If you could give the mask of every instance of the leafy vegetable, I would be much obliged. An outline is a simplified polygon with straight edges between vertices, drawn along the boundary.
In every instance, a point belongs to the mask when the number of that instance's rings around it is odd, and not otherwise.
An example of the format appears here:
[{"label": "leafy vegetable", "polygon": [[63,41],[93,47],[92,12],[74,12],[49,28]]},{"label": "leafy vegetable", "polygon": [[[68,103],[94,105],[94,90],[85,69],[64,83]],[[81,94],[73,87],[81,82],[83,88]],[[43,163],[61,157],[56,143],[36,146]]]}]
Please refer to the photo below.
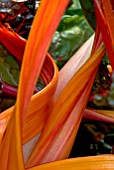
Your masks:
[{"label": "leafy vegetable", "polygon": [[[78,1],[75,7],[75,3],[70,6],[66,11],[61,20],[61,21],[52,41],[49,52],[51,55],[55,60],[56,61],[59,68],[60,70],[63,66],[70,58],[79,48],[92,34],[93,32],[92,30],[85,19],[85,18],[82,13],[82,11],[79,5],[79,3]],[[78,7],[77,9],[77,4],[78,2]],[[78,10],[78,14],[77,12]]]}]

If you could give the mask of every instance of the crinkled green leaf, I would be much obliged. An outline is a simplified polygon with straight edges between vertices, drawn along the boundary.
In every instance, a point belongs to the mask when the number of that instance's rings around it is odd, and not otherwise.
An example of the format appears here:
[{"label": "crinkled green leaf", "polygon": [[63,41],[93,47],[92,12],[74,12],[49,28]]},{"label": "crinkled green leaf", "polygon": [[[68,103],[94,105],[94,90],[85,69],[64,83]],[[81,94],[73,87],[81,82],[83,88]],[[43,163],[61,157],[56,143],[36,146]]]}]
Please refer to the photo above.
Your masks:
[{"label": "crinkled green leaf", "polygon": [[84,16],[76,15],[77,14],[70,15],[66,15],[66,14],[62,17],[61,22],[56,32],[55,33],[54,38],[53,38],[51,46],[49,51],[50,53],[57,63],[59,68],[61,68],[69,59],[79,48],[88,38],[89,37],[91,36],[93,32],[92,30],[85,19],[85,17]]},{"label": "crinkled green leaf", "polygon": [[[52,43],[54,43],[54,44],[56,43],[56,47],[55,48],[52,54],[54,58],[60,56],[60,57],[64,57],[65,56],[66,58],[66,54],[69,55],[66,53],[71,53],[69,52],[73,49],[71,48],[75,48],[77,49],[79,45],[78,42],[80,38],[81,40],[82,35],[83,37],[83,32],[79,27],[75,26],[73,27],[72,27],[61,32],[57,31],[56,32]],[[56,42],[57,41],[57,44]]]},{"label": "crinkled green leaf", "polygon": [[[18,84],[19,77],[20,71],[20,67],[18,63],[14,58],[3,46],[3,45],[0,44],[0,79],[1,81],[13,86],[16,86],[17,88]],[[11,98],[13,97],[11,96],[6,97],[7,94],[2,93],[2,84],[1,82],[1,86],[0,88],[1,92],[0,97],[0,111],[3,111],[11,106],[15,103],[15,98]]]},{"label": "crinkled green leaf", "polygon": [[3,81],[13,86],[18,86],[18,84],[20,69],[19,64],[17,62],[14,58],[14,57],[9,54],[1,44],[0,46],[0,72],[2,81]]},{"label": "crinkled green leaf", "polygon": [[65,13],[65,14],[69,15],[73,15],[72,16],[77,14],[78,15],[83,16],[83,14],[79,0],[72,0],[72,2],[71,6],[68,7]]},{"label": "crinkled green leaf", "polygon": [[[15,63],[13,57],[9,55],[10,56],[4,57],[0,57],[0,69],[1,77],[2,81],[6,82],[11,85],[16,86],[18,86],[19,72],[19,68],[17,67],[18,68],[13,67],[13,63]],[[15,64],[14,66],[16,66]]]}]

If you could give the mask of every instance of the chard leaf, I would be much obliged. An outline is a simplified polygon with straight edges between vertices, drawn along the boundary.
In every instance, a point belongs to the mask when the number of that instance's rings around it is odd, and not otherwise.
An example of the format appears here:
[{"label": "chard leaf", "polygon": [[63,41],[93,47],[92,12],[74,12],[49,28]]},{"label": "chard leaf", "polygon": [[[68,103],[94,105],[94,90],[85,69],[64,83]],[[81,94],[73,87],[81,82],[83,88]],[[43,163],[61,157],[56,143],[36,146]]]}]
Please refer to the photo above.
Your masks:
[{"label": "chard leaf", "polygon": [[[66,11],[62,18],[58,28],[54,36],[50,47],[49,52],[55,60],[60,70],[63,66],[70,58],[79,48],[88,38],[92,35],[93,31],[86,21],[84,16],[83,16],[81,8],[73,3]],[[78,3],[79,5],[79,2]]]},{"label": "chard leaf", "polygon": [[16,60],[15,61],[14,57],[9,54],[2,45],[0,45],[0,49],[2,49],[0,52],[0,72],[2,81],[3,81],[13,86],[18,86],[18,83],[20,71],[20,67]]}]

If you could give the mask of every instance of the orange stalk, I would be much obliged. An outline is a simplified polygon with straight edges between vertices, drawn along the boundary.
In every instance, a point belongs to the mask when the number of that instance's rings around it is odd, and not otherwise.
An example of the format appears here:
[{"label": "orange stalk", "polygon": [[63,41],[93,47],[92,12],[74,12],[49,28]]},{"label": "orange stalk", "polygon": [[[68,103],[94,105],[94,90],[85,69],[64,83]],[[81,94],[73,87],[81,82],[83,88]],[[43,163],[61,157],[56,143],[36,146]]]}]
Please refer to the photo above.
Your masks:
[{"label": "orange stalk", "polygon": [[[62,15],[69,1],[68,0],[64,2],[64,3],[59,0],[55,1],[49,0],[51,1],[45,1],[43,0],[38,11],[38,12],[35,17],[34,20],[32,27],[32,31],[30,33],[27,45],[25,49],[24,57],[23,61],[21,74],[19,86],[18,101],[17,99],[19,111],[20,109],[22,113],[25,113],[27,109],[28,105],[30,101],[30,98],[33,92],[34,87],[36,83],[38,77],[40,73],[48,48],[54,33],[58,25]],[[23,115],[23,123],[26,118],[25,114],[21,114]],[[36,40],[36,36],[37,34],[37,38]],[[47,18],[48,15],[48,20]],[[33,70],[34,67],[34,72]],[[27,81],[28,83],[25,82]],[[26,100],[26,104],[25,102]],[[24,106],[23,104],[24,102]]]},{"label": "orange stalk", "polygon": [[87,157],[77,158],[61,160],[62,161],[57,161],[50,163],[45,164],[30,168],[27,170],[76,170],[74,169],[83,170],[113,170],[114,168],[114,156],[110,154],[106,154],[106,155],[95,156]]},{"label": "orange stalk", "polygon": [[[91,77],[96,74],[95,70],[104,54],[105,50],[104,47],[100,47],[100,49],[82,66],[76,73],[66,85],[65,87],[60,94],[57,101],[54,106],[46,123],[45,124],[43,131],[40,138],[39,139],[27,162],[26,167],[28,168],[32,163],[32,166],[42,163],[46,163],[47,160],[48,162],[52,160],[52,154],[55,159],[54,160],[67,158],[66,157],[69,152],[69,148],[68,150],[66,149],[63,153],[64,148],[62,151],[56,153],[54,149],[52,150],[49,148],[57,148],[52,146],[59,146],[63,141],[63,136],[61,134],[61,130],[65,125],[65,123],[69,117],[69,120],[73,109],[78,102],[79,99],[84,100],[85,98],[85,101],[81,102],[79,102],[80,107],[80,111],[77,114],[77,119],[80,117],[86,102],[87,102],[89,92],[91,88],[92,82],[91,80],[89,86],[86,85],[88,84]],[[67,140],[63,148],[67,147],[72,146],[68,144],[68,146],[67,145],[68,140]],[[85,90],[86,92],[86,96],[84,95],[81,99],[81,95],[84,91]],[[60,135],[62,137],[56,143],[56,139],[57,140]],[[72,135],[70,134],[72,139],[70,143],[71,144],[73,141]],[[69,131],[71,127],[71,126],[70,122],[69,125]],[[72,124],[76,125],[75,124],[75,119]],[[50,157],[48,154],[51,151]],[[60,153],[60,152],[63,154],[63,158]],[[67,134],[63,134],[65,135],[64,137],[68,135]],[[87,86],[87,89],[84,88]],[[74,134],[74,130],[72,133]],[[78,108],[79,106],[75,107]]]},{"label": "orange stalk", "polygon": [[[112,68],[113,70],[114,68],[114,50],[112,42],[112,35],[111,30],[110,32],[108,27],[107,20],[108,19],[106,19],[102,9],[101,10],[101,6],[98,0],[94,0],[95,8],[96,16],[96,20],[97,24],[95,25],[99,25],[102,35],[105,46],[108,53],[108,55]],[[112,31],[113,33],[113,29],[112,27]]]},{"label": "orange stalk", "polygon": [[0,23],[0,43],[2,43],[8,51],[16,57],[17,57],[17,59],[21,61],[23,57],[24,49],[25,49],[26,41],[25,39],[21,37],[13,31],[9,25],[4,25]]},{"label": "orange stalk", "polygon": [[[72,145],[79,125],[82,117],[83,110],[87,101],[88,97],[96,72],[96,68],[92,66],[94,71],[92,72],[91,68],[89,70],[92,75],[92,76],[89,77],[89,75],[84,76],[84,73],[89,74],[85,71],[82,73],[80,73],[84,68],[84,66],[89,67],[88,60],[80,70],[79,68],[80,68],[87,59],[88,53],[89,53],[88,48],[92,42],[92,38],[91,38],[84,47],[83,46],[72,59],[63,67],[62,71],[60,71],[59,76],[59,82],[56,90],[55,97],[57,99],[58,99],[44,128],[44,130],[35,148],[28,159],[26,167],[30,167],[31,164],[35,165],[48,162],[53,160],[63,159],[67,157],[71,148]],[[60,145],[63,141],[62,142],[60,138],[58,141],[59,136],[63,137],[61,136],[62,132],[61,131],[62,127],[64,129],[63,133],[64,139],[68,139],[67,133],[66,135],[65,132],[65,126],[66,128],[65,123],[66,122],[71,118],[73,107],[75,111],[75,113],[77,112],[77,117],[76,119],[78,123],[76,123],[74,119],[73,125],[78,124],[77,125],[70,134],[70,139],[69,137],[70,144],[69,144],[68,140],[63,144],[63,148],[66,148],[66,150],[62,149],[62,148],[55,153],[55,150],[50,148],[55,148]],[[94,46],[95,50],[98,47],[102,40],[101,38],[98,42],[98,44],[95,40]],[[82,97],[83,98],[80,97],[82,92],[84,93],[84,86],[85,85],[86,96]],[[79,99],[80,111],[78,112],[75,110],[77,110],[79,106],[76,104],[77,100],[75,99]],[[78,79],[73,80],[74,77],[78,75],[79,72],[80,74],[80,76],[76,78]],[[97,36],[99,32],[100,31],[97,31],[95,39],[99,38]],[[75,66],[73,61],[77,60],[77,65]],[[101,55],[103,57],[105,50],[103,50]],[[82,52],[83,47],[86,55]],[[69,123],[69,132],[71,128],[70,124]],[[86,101],[81,102],[81,100],[85,100]],[[99,55],[95,55],[99,57],[101,57]],[[95,64],[99,64],[96,62],[95,60]],[[92,59],[90,60],[89,58],[89,61],[92,61]],[[75,96],[77,98],[72,98]],[[82,91],[81,92],[81,88],[83,89]],[[37,156],[37,161],[36,158],[36,154]],[[70,73],[69,75],[69,71],[70,69]],[[83,79],[81,82],[79,81]],[[77,73],[78,68],[79,70]],[[65,137],[64,134],[67,136]],[[51,154],[47,154],[50,153],[51,151]],[[87,83],[88,85],[85,84]],[[68,85],[68,90],[67,88]],[[57,113],[56,115],[54,114]]]},{"label": "orange stalk", "polygon": [[[45,1],[47,0],[42,0],[39,10],[37,12],[33,22],[32,28],[30,32],[29,38],[25,49],[24,57],[21,71],[19,87],[17,98],[17,101],[15,107],[11,116],[7,127],[4,134],[1,142],[0,153],[0,161],[1,169],[3,170],[10,169],[15,170],[15,168],[18,170],[23,170],[25,169],[24,164],[24,159],[22,149],[22,130],[24,126],[27,116],[27,111],[29,107],[31,96],[32,96],[35,85],[45,59],[47,50],[51,41],[51,39],[58,25],[62,15],[69,1],[61,1],[59,0],[55,1],[51,0]],[[37,34],[37,38],[36,40],[36,36]],[[47,18],[48,15],[48,20]]]},{"label": "orange stalk", "polygon": [[55,99],[57,100],[57,99],[61,92],[64,88],[66,85],[70,80],[73,76],[81,67],[89,58],[91,53],[92,48],[94,39],[94,35],[92,35],[84,44],[71,58],[59,72],[58,82],[56,90],[54,94]]},{"label": "orange stalk", "polygon": [[113,32],[114,28],[114,21],[113,23],[114,19],[114,15],[113,8],[111,2],[111,0],[102,0],[102,5],[104,13],[104,14],[106,21],[110,34],[112,42],[113,49],[114,47],[114,30]]},{"label": "orange stalk", "polygon": [[[89,58],[91,51],[93,41],[94,37],[93,35],[80,49],[71,59],[69,64],[69,61],[64,68],[60,71],[59,76],[59,80],[56,92],[54,95],[55,95],[57,99],[57,94],[60,94],[61,90],[63,89],[65,84],[67,84],[70,79],[74,73],[73,72],[77,72],[76,71],[80,65],[81,68],[81,66],[84,62],[85,61]],[[42,102],[43,100],[45,101],[42,96],[41,96],[44,90],[39,93],[41,94],[37,94],[33,96],[33,99],[31,104],[30,102],[30,106],[27,113],[27,118],[24,127],[22,135],[22,138],[23,142],[21,143],[25,143],[33,137],[39,132],[42,130],[44,123],[44,119],[45,121],[46,114],[35,114],[33,113],[37,113],[37,109],[36,104],[37,104],[38,96],[42,98]],[[1,138],[6,127],[12,111],[13,111],[13,108],[9,109],[8,109],[1,114],[0,117],[0,132]],[[49,59],[46,59],[43,66],[41,73],[41,77],[45,77],[45,82],[49,82],[48,78],[50,73],[46,72],[46,66],[48,62],[49,64]],[[71,75],[71,71],[69,75],[69,70],[71,67],[72,64],[72,74]],[[33,125],[34,123],[34,126],[30,126],[30,121]],[[45,88],[47,89],[51,88],[50,86],[48,87]],[[36,122],[37,121],[37,123],[33,122],[33,118]],[[65,75],[67,75],[67,79],[66,80]],[[74,60],[76,64],[74,66]],[[49,89],[47,93],[49,93],[50,95]],[[36,129],[37,124],[39,125]],[[53,84],[53,81],[50,83]],[[66,67],[67,65],[67,69],[65,69]],[[45,76],[48,75],[48,77]],[[67,80],[67,82],[64,81]],[[47,96],[46,93],[45,96]],[[42,119],[43,121],[43,122],[41,121]],[[33,129],[34,127],[34,131]],[[33,115],[35,116],[32,116]],[[37,119],[36,118],[37,116]]]},{"label": "orange stalk", "polygon": [[[89,39],[74,55],[66,64],[60,71],[59,74],[58,83],[57,88],[54,95],[56,99],[57,99],[61,92],[65,86],[70,80],[76,72],[77,71],[81,68],[81,67],[87,60],[95,51],[100,45],[102,41],[102,37],[99,26],[97,26],[96,29],[95,37],[93,34]],[[94,39],[94,44],[93,42]]]},{"label": "orange stalk", "polygon": [[109,110],[96,110],[88,108],[86,108],[84,112],[84,118],[95,120],[100,121],[114,123],[114,116],[113,111]]},{"label": "orange stalk", "polygon": [[[60,83],[62,87],[55,95],[55,100],[54,107],[52,104],[53,98],[53,94],[56,87],[57,81],[57,69],[53,61],[51,67],[48,61],[46,66],[47,66],[51,76],[45,80],[47,86],[40,92],[31,98],[37,79],[41,71],[41,69],[45,60],[47,50],[51,41],[54,32],[59,22],[61,16],[69,1],[62,1],[58,0],[56,1],[48,0],[50,1],[42,0],[42,2],[38,12],[35,17],[25,51],[24,56],[21,73],[19,88],[17,99],[17,103],[13,109],[10,119],[2,138],[0,150],[0,165],[2,170],[11,170],[40,169],[57,168],[61,169],[63,166],[65,170],[69,167],[71,169],[76,167],[84,169],[99,168],[104,168],[103,163],[108,160],[107,157],[109,156],[98,157],[100,161],[96,164],[97,160],[96,157],[77,159],[72,160],[72,165],[69,166],[68,162],[63,161],[65,165],[61,164],[60,160],[58,167],[54,167],[55,163],[39,166],[32,168],[33,166],[44,163],[56,160],[61,159],[67,158],[71,149],[74,140],[79,126],[81,121],[88,97],[96,72],[96,70],[105,52],[105,48],[101,45],[99,49],[93,54],[93,53],[97,48],[102,40],[102,36],[97,47],[95,42],[91,58],[85,57],[83,62],[80,58],[78,61],[80,63],[78,68],[76,67],[72,69],[72,74],[68,76],[64,86],[63,87],[64,82],[62,77],[67,69],[71,69],[74,63],[72,59],[72,61],[59,75],[61,79]],[[28,154],[25,159],[27,159],[26,166],[24,162],[23,150],[22,145],[29,141],[33,137],[39,133],[40,133],[43,127],[44,127],[43,131],[41,135],[32,152],[27,153],[30,155],[28,160]],[[107,168],[114,167],[112,163],[114,159],[110,155],[110,165],[106,164]],[[39,123],[41,127],[37,129],[36,125],[38,116],[42,116]],[[88,44],[85,53],[86,53],[92,40]],[[51,112],[47,121],[46,121],[48,113]],[[45,78],[45,70],[44,72],[44,80]],[[54,84],[51,84],[53,80],[54,80]],[[48,15],[50,17],[46,20]],[[34,128],[31,127],[35,124]],[[43,118],[42,114],[45,114]],[[84,166],[81,166],[83,162]],[[36,40],[36,35],[38,36]]]},{"label": "orange stalk", "polygon": [[[50,107],[49,104],[49,98],[51,99],[56,87],[58,76],[58,70],[52,58],[47,54],[40,76],[43,78],[45,83],[46,83],[46,87],[38,93],[36,94],[32,97],[32,102],[31,100],[30,105],[27,112],[27,118],[23,129],[22,136],[22,141],[23,145],[25,143],[40,132],[42,130],[45,120],[48,115],[48,111]],[[5,130],[10,117],[13,110],[13,106],[12,108],[10,108],[0,114],[0,133],[1,139]],[[33,125],[34,123],[34,127]]]}]

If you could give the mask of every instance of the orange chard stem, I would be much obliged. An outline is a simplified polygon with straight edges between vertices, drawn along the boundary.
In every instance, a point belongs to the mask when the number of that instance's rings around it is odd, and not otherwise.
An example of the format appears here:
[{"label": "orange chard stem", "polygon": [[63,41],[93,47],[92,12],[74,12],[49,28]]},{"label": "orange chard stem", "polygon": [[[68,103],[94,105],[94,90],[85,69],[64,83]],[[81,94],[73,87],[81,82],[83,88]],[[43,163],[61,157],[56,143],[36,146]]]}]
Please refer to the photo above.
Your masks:
[{"label": "orange chard stem", "polygon": [[[50,44],[55,31],[56,30],[62,16],[68,4],[69,0],[65,1],[57,0],[55,1],[51,0],[45,1],[47,0],[42,0],[39,8],[35,16],[33,23],[32,28],[30,32],[27,44],[25,50],[21,73],[19,87],[19,91],[17,100],[19,111],[20,109],[21,115],[19,116],[23,116],[23,122],[26,116],[26,114],[25,114],[29,104],[31,96],[33,93],[34,88],[36,84],[37,79],[39,75],[46,56],[46,53]],[[37,39],[36,37],[37,35]],[[34,67],[34,71],[33,69]]]},{"label": "orange chard stem", "polygon": [[56,161],[49,163],[41,165],[34,167],[28,169],[30,170],[77,170],[75,169],[80,170],[113,170],[114,168],[114,155],[112,154],[106,154],[102,155],[92,156],[83,157],[68,159],[57,161]]},{"label": "orange chard stem", "polygon": [[[84,109],[84,105],[87,100],[89,94],[93,79],[95,75],[96,69],[103,56],[105,51],[104,46],[101,46],[89,60],[73,75],[70,80],[60,94],[57,101],[51,112],[47,121],[45,125],[42,133],[37,143],[28,160],[27,161],[26,165],[27,169],[28,167],[37,165],[41,163],[46,163],[46,161],[50,162],[52,157],[52,153],[54,155],[53,157],[61,160],[61,156],[60,152],[56,154],[54,149],[57,148],[51,149],[53,145],[57,145],[59,141],[56,143],[57,136],[61,135],[61,144],[63,141],[63,137],[61,134],[61,130],[65,124],[66,120],[72,115],[70,115],[73,109],[78,102],[81,97],[80,97],[86,88],[88,88],[86,92],[86,97],[82,98],[82,101],[84,98],[84,102],[80,102],[78,106],[77,105],[78,110],[80,108],[81,111],[77,113],[77,117],[79,118],[80,117],[82,113],[79,113]],[[69,145],[67,142],[67,147],[64,144],[64,148],[66,147],[66,151],[68,151],[66,154],[66,152],[62,153],[66,155],[61,155],[63,156],[67,155],[69,153],[69,148],[67,148]],[[51,152],[51,155],[48,155],[49,152]],[[71,126],[70,125],[69,130],[71,130]],[[73,121],[72,125],[75,124]],[[72,131],[73,135],[74,137],[74,131],[73,133]],[[85,75],[86,72],[86,77]],[[68,135],[67,133],[66,136]],[[71,140],[70,143],[72,142]]]},{"label": "orange chard stem", "polygon": [[111,0],[102,0],[102,5],[105,17],[106,21],[110,34],[112,42],[113,47],[114,49],[114,30],[113,32],[114,28],[114,12],[112,7]]},{"label": "orange chard stem", "polygon": [[21,37],[13,31],[9,25],[4,25],[0,23],[0,43],[2,43],[9,52],[14,55],[17,59],[21,61],[23,57],[24,49],[25,49],[26,41],[25,39]]},{"label": "orange chard stem", "polygon": [[100,110],[102,111],[98,110],[94,110],[90,108],[86,108],[84,114],[84,118],[93,120],[105,122],[114,123],[114,120],[113,111],[105,110]]},{"label": "orange chard stem", "polygon": [[100,26],[100,29],[103,37],[103,39],[106,49],[108,53],[109,59],[112,67],[114,70],[114,48],[112,46],[112,42],[111,37],[109,33],[108,27],[106,22],[105,19],[103,12],[101,8],[101,6],[99,2],[99,0],[94,0],[95,8],[96,16],[97,22],[96,20],[97,24],[95,24]]},{"label": "orange chard stem", "polygon": [[17,101],[13,112],[10,118],[8,125],[4,134],[1,142],[0,153],[0,165],[2,170],[10,169],[15,170],[15,168],[18,170],[25,170],[24,163],[24,159],[22,149],[22,132],[27,115],[27,112],[36,82],[40,73],[43,64],[45,59],[48,48],[50,44],[51,40],[63,14],[69,2],[69,0],[64,1],[58,0],[55,1],[51,0],[42,0],[39,8],[35,16],[25,50],[21,71],[19,86],[18,90]]}]

